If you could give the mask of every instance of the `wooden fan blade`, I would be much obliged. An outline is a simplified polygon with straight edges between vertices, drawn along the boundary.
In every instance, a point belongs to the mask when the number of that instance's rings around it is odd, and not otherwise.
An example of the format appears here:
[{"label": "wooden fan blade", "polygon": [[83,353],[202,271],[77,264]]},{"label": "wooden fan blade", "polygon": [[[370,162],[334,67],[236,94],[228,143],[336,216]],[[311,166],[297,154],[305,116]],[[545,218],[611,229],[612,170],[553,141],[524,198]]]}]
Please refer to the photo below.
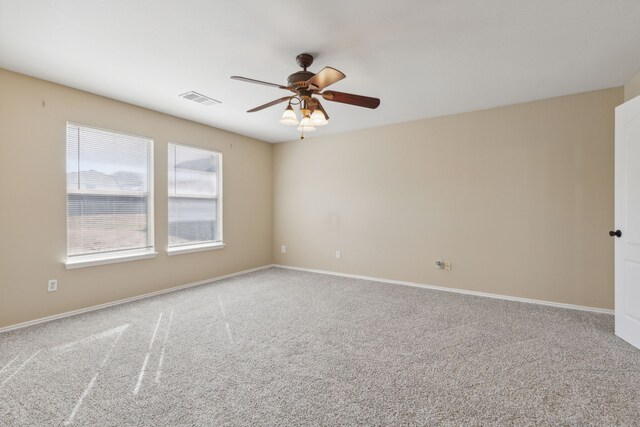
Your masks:
[{"label": "wooden fan blade", "polygon": [[306,84],[309,86],[313,86],[320,90],[345,78],[347,76],[338,70],[331,67],[324,67],[321,71],[307,81]]},{"label": "wooden fan blade", "polygon": [[294,97],[290,96],[286,96],[288,97],[283,97],[279,99],[270,102],[247,111],[247,112],[251,113],[252,112],[256,112],[264,109],[278,104],[289,100]]},{"label": "wooden fan blade", "polygon": [[324,115],[327,121],[328,119],[329,121],[329,117],[326,111],[323,107],[321,103],[318,99],[314,98],[314,100],[316,103],[316,108],[320,110]]},{"label": "wooden fan blade", "polygon": [[248,78],[240,76],[231,76],[231,79],[247,82],[252,83],[258,84],[275,87],[288,90],[290,89],[289,87],[273,83],[266,82],[258,80]]},{"label": "wooden fan blade", "polygon": [[368,108],[373,109],[377,108],[380,104],[380,99],[358,95],[346,93],[331,91],[326,91],[320,94],[325,100],[353,105]]}]

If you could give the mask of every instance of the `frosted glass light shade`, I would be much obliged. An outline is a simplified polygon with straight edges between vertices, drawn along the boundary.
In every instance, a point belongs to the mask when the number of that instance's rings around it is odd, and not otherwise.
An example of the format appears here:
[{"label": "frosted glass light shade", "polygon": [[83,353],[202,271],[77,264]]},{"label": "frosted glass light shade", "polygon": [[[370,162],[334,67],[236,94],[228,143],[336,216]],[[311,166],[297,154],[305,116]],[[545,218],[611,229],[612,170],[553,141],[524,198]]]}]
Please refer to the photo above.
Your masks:
[{"label": "frosted glass light shade", "polygon": [[313,123],[309,116],[307,115],[300,121],[300,125],[297,129],[298,131],[311,132],[316,130],[316,129],[313,125]]},{"label": "frosted glass light shade", "polygon": [[327,124],[328,124],[328,122],[325,116],[321,110],[317,109],[310,116],[313,126],[323,126]]},{"label": "frosted glass light shade", "polygon": [[297,126],[299,123],[297,119],[297,117],[294,111],[291,106],[288,106],[283,113],[281,118],[279,122],[284,125],[289,126]]}]

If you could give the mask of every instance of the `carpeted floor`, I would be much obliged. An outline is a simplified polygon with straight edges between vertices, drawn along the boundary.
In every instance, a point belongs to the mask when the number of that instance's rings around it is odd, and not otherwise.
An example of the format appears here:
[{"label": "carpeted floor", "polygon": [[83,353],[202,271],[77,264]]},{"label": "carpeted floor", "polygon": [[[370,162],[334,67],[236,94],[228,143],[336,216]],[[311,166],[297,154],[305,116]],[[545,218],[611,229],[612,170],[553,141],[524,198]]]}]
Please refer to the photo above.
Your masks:
[{"label": "carpeted floor", "polygon": [[0,426],[43,426],[68,424],[94,426],[348,425],[640,425],[640,352],[613,335],[614,316],[581,312],[282,269],[272,268],[207,285],[11,332],[0,334]]}]

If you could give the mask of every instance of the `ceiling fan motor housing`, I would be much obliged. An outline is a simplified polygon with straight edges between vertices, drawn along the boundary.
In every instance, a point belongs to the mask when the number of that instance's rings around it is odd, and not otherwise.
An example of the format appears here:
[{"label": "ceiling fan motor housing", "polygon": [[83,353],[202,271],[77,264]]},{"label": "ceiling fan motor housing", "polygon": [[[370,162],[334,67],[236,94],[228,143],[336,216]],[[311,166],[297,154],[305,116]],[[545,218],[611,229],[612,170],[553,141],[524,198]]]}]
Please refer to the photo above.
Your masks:
[{"label": "ceiling fan motor housing", "polygon": [[315,75],[315,74],[306,70],[312,64],[314,59],[312,55],[305,53],[297,55],[296,60],[297,64],[303,69],[303,71],[299,71],[290,75],[288,79],[289,86],[294,89],[306,87],[306,83],[309,79]]},{"label": "ceiling fan motor housing", "polygon": [[309,79],[315,75],[314,73],[307,71],[299,71],[292,74],[288,78],[289,86],[295,89],[301,87],[306,87],[306,83]]}]

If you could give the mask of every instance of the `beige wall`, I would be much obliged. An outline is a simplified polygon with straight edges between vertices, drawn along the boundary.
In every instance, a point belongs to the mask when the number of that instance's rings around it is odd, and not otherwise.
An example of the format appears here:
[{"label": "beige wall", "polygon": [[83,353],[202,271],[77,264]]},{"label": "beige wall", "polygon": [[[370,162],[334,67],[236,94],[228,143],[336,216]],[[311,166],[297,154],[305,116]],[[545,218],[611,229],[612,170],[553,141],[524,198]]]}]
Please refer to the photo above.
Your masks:
[{"label": "beige wall", "polygon": [[[623,102],[622,87],[499,108],[389,126],[338,135],[279,144],[274,147],[274,262],[282,264],[603,308],[613,308],[613,243],[607,234],[613,223],[613,199],[614,107]],[[450,271],[435,271],[435,259],[450,260],[454,268]],[[288,253],[281,255],[279,247],[286,244]],[[342,259],[335,259],[336,250],[342,250]]]},{"label": "beige wall", "polygon": [[[2,247],[0,255],[0,327],[50,315],[112,301],[269,264],[272,260],[272,148],[270,144],[22,75],[0,70],[0,235]],[[67,270],[63,264],[66,255],[65,148],[65,124],[66,120],[93,126],[152,137],[155,141],[155,242],[159,255],[154,259]],[[165,249],[167,244],[167,145],[170,141],[219,150],[224,155],[224,237],[225,249],[167,257]],[[46,283],[51,277],[59,280],[59,291],[52,293],[46,292]]]},{"label": "beige wall", "polygon": [[635,97],[640,95],[640,70],[632,78],[624,87],[624,100],[627,101]]},{"label": "beige wall", "polygon": [[[0,327],[193,282],[275,262],[290,265],[605,308],[613,308],[613,246],[606,233],[613,223],[613,108],[635,91],[640,79],[637,75],[624,89],[618,88],[290,143],[274,145],[0,69],[0,290]],[[65,121],[153,137],[155,144],[155,241],[159,255],[154,259],[68,270],[64,268],[66,246],[65,225]],[[166,256],[166,145],[170,140],[224,152],[224,216],[225,250]],[[454,268],[448,272],[434,270],[434,259],[451,260]],[[46,280],[59,279],[59,291],[46,293]],[[287,244],[287,254],[280,254],[280,244]],[[336,260],[335,250],[341,250],[344,258]]]}]

